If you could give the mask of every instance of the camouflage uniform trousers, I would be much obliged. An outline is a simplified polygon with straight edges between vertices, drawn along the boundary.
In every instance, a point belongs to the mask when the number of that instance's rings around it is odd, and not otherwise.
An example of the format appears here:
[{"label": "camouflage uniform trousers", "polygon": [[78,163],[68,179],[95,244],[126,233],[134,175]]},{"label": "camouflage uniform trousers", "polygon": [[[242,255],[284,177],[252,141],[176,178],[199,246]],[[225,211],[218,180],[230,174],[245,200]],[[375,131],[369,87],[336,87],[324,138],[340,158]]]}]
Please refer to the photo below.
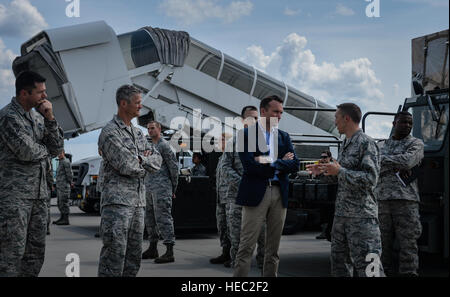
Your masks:
[{"label": "camouflage uniform trousers", "polygon": [[146,190],[146,202],[145,223],[149,236],[149,242],[157,242],[161,235],[164,244],[169,244],[174,245],[175,243],[174,224],[171,212],[172,208],[172,191],[162,188],[155,191]]},{"label": "camouflage uniform trousers", "polygon": [[100,255],[98,274],[99,277],[135,277],[140,269],[141,262],[142,246],[144,226],[144,207],[133,207],[122,205],[106,205],[102,207],[100,233],[103,243]]},{"label": "camouflage uniform trousers", "polygon": [[393,272],[393,253],[394,241],[397,241],[399,248],[399,261],[398,266],[400,274],[411,274],[418,275],[417,271],[419,267],[418,246],[417,241],[421,234],[422,230],[422,226],[420,221],[419,208],[419,203],[415,201],[399,200],[385,200],[378,201],[380,226],[383,252],[381,260],[386,271]]},{"label": "camouflage uniform trousers", "polygon": [[[331,268],[332,276],[339,277],[353,277],[355,271],[355,276],[360,277],[367,277],[366,270],[369,266],[369,264],[377,262],[379,268],[380,276],[384,276],[384,271],[381,262],[381,251],[382,251],[380,230],[378,220],[374,218],[352,218],[335,216],[332,229],[331,240]],[[376,254],[378,258],[366,261],[366,257],[370,254]]]},{"label": "camouflage uniform trousers", "polygon": [[11,201],[3,201],[0,204],[0,277],[15,277],[19,276],[26,277],[38,277],[44,261],[47,217],[47,201],[40,199],[14,199]]},{"label": "camouflage uniform trousers", "polygon": [[[233,202],[229,202],[227,205],[229,217],[228,218],[228,228],[230,231],[230,235],[231,245],[230,254],[232,263],[231,264],[234,268],[234,263],[239,246],[241,229],[242,213],[242,206],[238,205]],[[262,268],[264,263],[264,256],[265,238],[266,226],[267,225],[263,224],[257,242],[257,253],[256,258],[258,268]]]},{"label": "camouflage uniform trousers", "polygon": [[227,203],[223,203],[217,202],[216,207],[216,216],[217,226],[220,242],[221,247],[225,249],[230,249],[231,247],[231,243],[229,225],[228,219],[230,216],[229,211],[229,207],[227,207]]},{"label": "camouflage uniform trousers", "polygon": [[70,199],[70,185],[66,185],[68,186],[61,187],[57,187],[57,202],[58,208],[62,216],[63,215],[69,215],[70,213],[70,209],[69,205]]}]

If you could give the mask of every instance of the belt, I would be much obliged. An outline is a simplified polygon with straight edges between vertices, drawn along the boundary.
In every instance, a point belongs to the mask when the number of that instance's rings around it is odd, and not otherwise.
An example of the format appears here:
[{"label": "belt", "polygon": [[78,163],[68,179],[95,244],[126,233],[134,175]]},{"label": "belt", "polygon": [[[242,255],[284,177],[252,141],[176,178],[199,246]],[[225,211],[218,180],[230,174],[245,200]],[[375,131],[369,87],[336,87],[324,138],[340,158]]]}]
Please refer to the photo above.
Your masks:
[{"label": "belt", "polygon": [[280,181],[278,180],[269,180],[269,187],[276,186],[280,186]]}]

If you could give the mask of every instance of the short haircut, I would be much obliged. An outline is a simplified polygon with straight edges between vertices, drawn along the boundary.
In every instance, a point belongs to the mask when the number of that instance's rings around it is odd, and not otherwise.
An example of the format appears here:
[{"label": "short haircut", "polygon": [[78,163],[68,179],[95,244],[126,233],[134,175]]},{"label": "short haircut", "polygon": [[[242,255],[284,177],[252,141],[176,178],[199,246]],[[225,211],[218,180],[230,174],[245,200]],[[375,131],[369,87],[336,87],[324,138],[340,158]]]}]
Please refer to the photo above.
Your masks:
[{"label": "short haircut", "polygon": [[241,113],[241,117],[244,118],[244,116],[247,111],[247,110],[252,111],[257,111],[257,107],[251,105],[247,105],[249,106],[245,106],[242,110]]},{"label": "short haircut", "polygon": [[43,83],[47,80],[44,77],[37,73],[32,71],[22,71],[17,77],[15,83],[16,92],[16,96],[19,96],[21,90],[26,90],[30,95],[32,91],[32,89],[36,88],[36,83]]},{"label": "short haircut", "polygon": [[161,129],[161,125],[158,121],[152,120],[147,123],[147,127],[151,124],[155,124],[155,126],[156,126],[160,129]]},{"label": "short haircut", "polygon": [[193,153],[193,157],[192,158],[194,159],[196,157],[200,159],[201,161],[202,157],[202,154],[198,152],[194,152],[196,153]]},{"label": "short haircut", "polygon": [[133,96],[141,93],[141,91],[135,87],[131,85],[123,85],[117,90],[116,95],[116,102],[118,106],[120,105],[120,101],[124,100],[128,103],[131,103],[131,99]]},{"label": "short haircut", "polygon": [[397,117],[404,116],[408,116],[412,117],[412,114],[407,111],[400,111],[398,112],[397,112],[394,118],[394,122],[399,118]]},{"label": "short haircut", "polygon": [[353,122],[359,124],[361,120],[361,116],[362,116],[361,110],[358,105],[357,105],[353,103],[344,103],[336,106],[341,112],[343,116],[347,115],[351,118]]},{"label": "short haircut", "polygon": [[283,104],[283,100],[279,97],[276,95],[272,95],[267,97],[262,100],[261,99],[260,107],[260,111],[263,108],[267,110],[267,109],[272,101],[276,101],[282,104]]},{"label": "short haircut", "polygon": [[326,156],[330,158],[332,157],[332,156],[331,152],[328,150],[326,150],[322,152],[321,155],[324,154],[328,155]]}]

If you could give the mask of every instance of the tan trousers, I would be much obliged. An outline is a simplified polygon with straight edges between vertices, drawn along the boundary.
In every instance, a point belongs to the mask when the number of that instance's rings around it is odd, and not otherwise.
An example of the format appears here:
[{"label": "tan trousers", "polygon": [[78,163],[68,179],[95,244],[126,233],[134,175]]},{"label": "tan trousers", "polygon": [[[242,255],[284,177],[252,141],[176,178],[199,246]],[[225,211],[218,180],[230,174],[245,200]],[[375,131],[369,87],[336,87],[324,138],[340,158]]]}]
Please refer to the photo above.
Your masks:
[{"label": "tan trousers", "polygon": [[287,208],[283,208],[281,194],[279,186],[268,186],[262,200],[258,206],[253,207],[243,206],[242,211],[242,216],[241,235],[239,247],[236,257],[233,277],[247,277],[250,270],[252,257],[256,244],[259,233],[264,222],[266,219],[266,233],[265,252],[263,272],[263,276],[272,277],[276,277],[277,275],[279,260],[278,251],[285,220]]}]

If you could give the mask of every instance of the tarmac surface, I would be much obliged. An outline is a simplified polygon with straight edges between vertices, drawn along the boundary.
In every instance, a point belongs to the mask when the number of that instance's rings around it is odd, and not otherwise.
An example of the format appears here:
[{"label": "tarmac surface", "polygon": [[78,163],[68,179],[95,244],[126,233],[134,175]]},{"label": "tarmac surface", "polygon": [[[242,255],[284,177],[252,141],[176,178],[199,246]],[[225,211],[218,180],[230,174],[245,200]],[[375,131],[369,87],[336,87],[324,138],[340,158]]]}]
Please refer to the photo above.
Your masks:
[{"label": "tarmac surface", "polygon": [[[71,253],[76,253],[80,258],[80,277],[96,277],[97,273],[99,256],[102,245],[101,239],[93,236],[98,230],[101,216],[83,213],[77,206],[71,206],[70,226],[59,226],[51,224],[50,228],[51,234],[47,236],[45,261],[39,277],[66,277],[66,268],[72,260],[66,261],[66,256]],[[141,267],[137,277],[231,277],[233,272],[231,268],[227,268],[220,264],[213,265],[209,263],[209,259],[218,256],[221,252],[218,236],[214,231],[182,231],[176,232],[176,243],[174,247],[175,263],[156,264],[151,260],[142,260]],[[279,277],[330,277],[330,245],[328,241],[314,239],[319,231],[308,231],[290,235],[282,235],[279,252],[280,259],[279,272]],[[421,275],[430,276],[449,276],[448,266],[438,262],[423,270]],[[256,266],[256,261],[254,256],[249,276],[260,277],[260,271]],[[56,205],[51,206],[51,221],[58,219],[59,213]],[[159,242],[158,249],[161,256],[165,251],[165,246]],[[144,241],[143,250],[147,249],[149,241]]]}]

